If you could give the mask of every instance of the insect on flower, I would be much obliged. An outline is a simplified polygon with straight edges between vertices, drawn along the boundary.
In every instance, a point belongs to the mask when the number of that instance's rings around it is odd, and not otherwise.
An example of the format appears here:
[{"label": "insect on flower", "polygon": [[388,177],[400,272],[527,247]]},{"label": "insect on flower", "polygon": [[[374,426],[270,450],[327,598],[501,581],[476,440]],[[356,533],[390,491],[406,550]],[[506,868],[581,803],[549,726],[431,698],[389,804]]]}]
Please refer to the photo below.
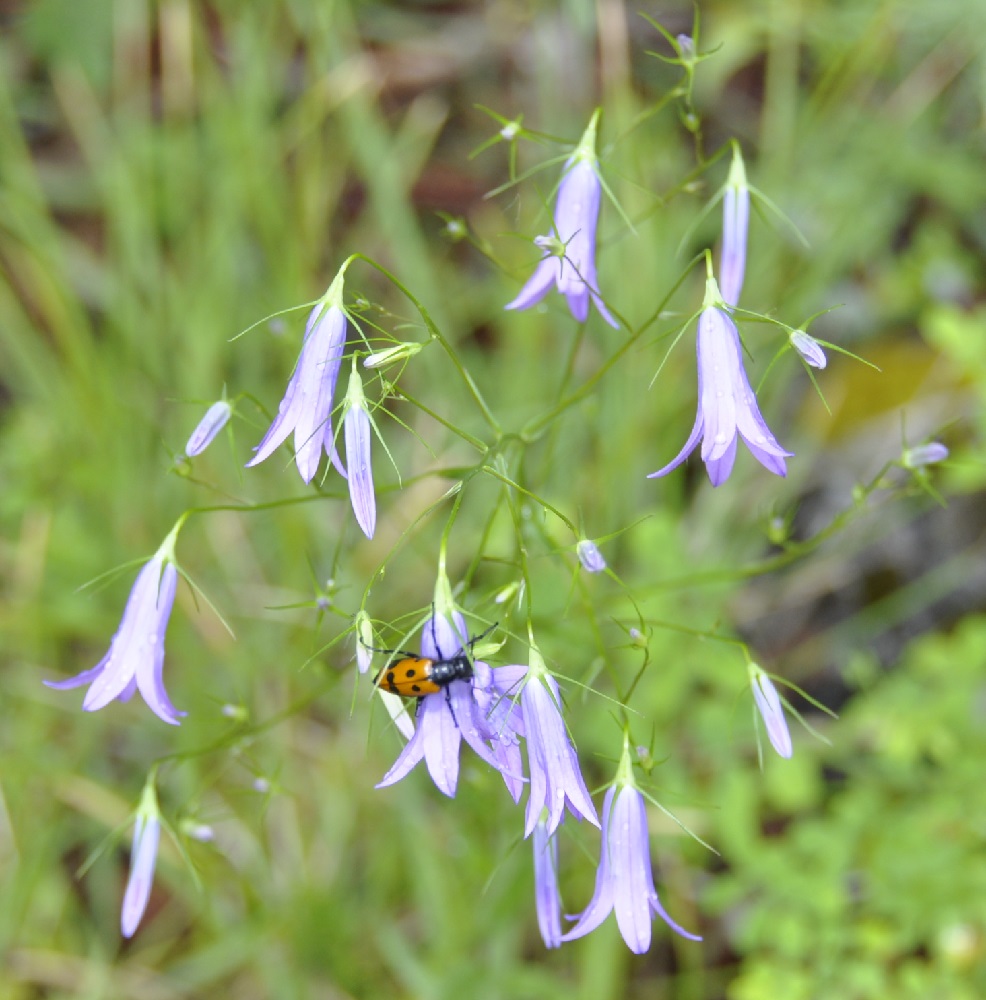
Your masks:
[{"label": "insect on flower", "polygon": [[374,685],[403,697],[419,698],[445,690],[447,699],[449,695],[448,687],[455,681],[472,679],[474,673],[471,655],[473,646],[491,633],[498,623],[494,624],[483,633],[470,639],[450,657],[433,659],[403,650],[369,648],[382,653],[401,657],[383,668],[374,679]]}]

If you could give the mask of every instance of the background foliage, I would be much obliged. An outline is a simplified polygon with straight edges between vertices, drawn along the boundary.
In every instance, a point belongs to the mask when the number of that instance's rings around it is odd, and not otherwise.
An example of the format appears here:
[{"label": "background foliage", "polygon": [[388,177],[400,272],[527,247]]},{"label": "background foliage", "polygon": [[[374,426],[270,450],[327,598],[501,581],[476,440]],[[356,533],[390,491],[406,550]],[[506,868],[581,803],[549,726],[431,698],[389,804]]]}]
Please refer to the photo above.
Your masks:
[{"label": "background foliage", "polygon": [[[194,517],[178,543],[181,563],[228,618],[236,638],[183,586],[168,636],[167,686],[189,718],[174,732],[136,703],[82,716],[76,698],[40,686],[97,662],[117,624],[132,569],[91,590],[81,584],[151,553],[183,509],[236,497],[255,503],[311,495],[275,458],[262,473],[239,469],[267,423],[249,404],[234,423],[235,451],[219,443],[184,477],[172,458],[222,385],[275,407],[299,346],[301,313],[229,339],[261,316],[319,295],[344,257],[359,250],[396,272],[426,305],[508,428],[516,429],[598,368],[626,336],[592,319],[582,335],[558,303],[519,316],[501,311],[528,272],[555,168],[489,199],[510,174],[506,146],[467,158],[498,126],[476,104],[573,142],[601,104],[603,172],[636,229],[604,205],[600,257],[603,294],[637,327],[651,316],[691,255],[718,238],[715,211],[679,243],[725,175],[725,160],[680,191],[694,164],[693,141],[672,106],[629,129],[678,79],[646,50],[669,51],[655,30],[619,0],[477,4],[159,0],[42,0],[0,6],[0,581],[4,696],[0,705],[0,994],[15,997],[329,996],[790,998],[979,997],[986,991],[986,820],[980,787],[986,713],[982,466],[986,364],[983,6],[970,0],[703,3],[703,49],[721,47],[699,70],[695,99],[707,152],[737,136],[752,179],[807,235],[808,250],[768,215],[754,221],[744,305],[797,322],[835,303],[811,332],[865,355],[881,373],[837,356],[820,379],[829,413],[788,354],[762,393],[777,436],[797,454],[782,482],[742,455],[730,483],[713,492],[696,463],[664,481],[643,478],[675,454],[692,420],[694,356],[684,344],[649,389],[671,332],[701,301],[691,280],[625,362],[524,453],[524,469],[543,497],[583,521],[652,623],[636,738],[653,746],[655,794],[722,853],[711,855],[655,812],[653,851],[667,908],[706,939],[697,946],[663,933],[646,957],[628,955],[611,921],[588,938],[548,954],[536,933],[530,859],[517,812],[481,763],[467,763],[457,801],[445,801],[419,772],[389,791],[373,791],[400,745],[363,686],[354,693],[351,636],[336,643],[379,561],[401,545],[373,592],[372,615],[387,622],[428,607],[444,511],[400,537],[475,456],[444,426],[403,401],[378,414],[404,483],[380,460],[381,520],[373,543],[362,541],[341,499]],[[571,539],[535,505],[519,505],[531,555],[539,643],[555,670],[580,681],[639,666],[628,601],[614,580],[578,577]],[[84,877],[78,868],[111,831],[123,829],[154,759],[217,744],[162,773],[161,804],[177,831],[186,819],[215,825],[213,846],[181,837],[202,887],[170,842],[164,844],[150,910],[136,939],[121,945],[117,916],[126,870],[126,835],[112,839]],[[797,731],[795,758],[758,765],[743,664],[733,649],[655,623],[742,636],[760,662],[840,712],[836,723],[795,699],[830,746]],[[511,581],[515,532],[492,479],[471,484],[451,539],[452,582],[470,577],[467,606],[490,618],[505,615],[492,598]],[[407,366],[401,388],[472,434],[483,427],[434,344]],[[569,707],[590,787],[610,778],[619,736],[605,703],[568,686]],[[351,272],[347,292],[367,298],[366,317],[402,339],[426,339],[415,311],[368,268]],[[935,435],[953,450],[933,479],[944,505],[898,468],[864,499],[857,490],[900,452]],[[566,844],[565,901],[573,911],[589,898],[596,841],[582,829]],[[743,329],[760,374],[781,342],[768,326]],[[691,30],[692,8],[674,2],[645,11],[674,33]],[[451,239],[439,212],[466,218],[475,242]],[[558,154],[557,147],[520,146],[519,170]],[[783,541],[808,542],[804,557],[783,558]]]}]

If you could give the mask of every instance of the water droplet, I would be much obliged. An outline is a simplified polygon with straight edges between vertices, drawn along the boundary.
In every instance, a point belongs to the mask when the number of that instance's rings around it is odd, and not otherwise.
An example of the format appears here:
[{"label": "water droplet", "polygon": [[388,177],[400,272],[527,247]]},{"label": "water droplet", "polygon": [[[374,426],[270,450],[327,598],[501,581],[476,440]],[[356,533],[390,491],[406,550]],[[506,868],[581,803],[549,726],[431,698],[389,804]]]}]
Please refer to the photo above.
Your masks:
[{"label": "water droplet", "polygon": [[767,441],[765,435],[759,434],[756,438],[756,443],[763,446]]},{"label": "water droplet", "polygon": [[720,399],[724,397],[724,393],[723,390],[718,390],[716,394],[718,399],[719,397]]},{"label": "water droplet", "polygon": [[724,432],[720,432],[715,435],[714,440],[716,444],[723,444],[727,442],[727,437]]},{"label": "water droplet", "polygon": [[150,632],[147,636],[146,640],[148,644],[153,646],[158,642],[159,638],[158,634],[154,632]]}]

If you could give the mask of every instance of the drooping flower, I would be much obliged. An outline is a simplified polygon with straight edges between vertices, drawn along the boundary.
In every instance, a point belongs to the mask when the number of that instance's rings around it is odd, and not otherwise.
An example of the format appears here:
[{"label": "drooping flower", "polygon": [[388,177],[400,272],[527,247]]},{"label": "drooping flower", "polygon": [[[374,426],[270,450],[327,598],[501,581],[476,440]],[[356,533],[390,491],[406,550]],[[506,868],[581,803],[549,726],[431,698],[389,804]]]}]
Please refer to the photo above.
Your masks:
[{"label": "drooping flower", "polygon": [[634,782],[628,744],[625,740],[623,755],[616,779],[604,798],[601,853],[593,897],[572,928],[562,936],[562,941],[569,941],[591,933],[614,910],[621,935],[632,952],[643,955],[650,947],[653,915],[658,915],[678,934],[692,940],[702,939],[685,930],[672,919],[661,904],[653,882],[645,801]]},{"label": "drooping flower", "polygon": [[[459,749],[463,738],[482,759],[498,770],[502,769],[501,763],[487,744],[493,734],[474,692],[474,685],[487,690],[493,684],[489,666],[476,660],[473,665],[474,677],[467,680],[454,680],[444,690],[422,697],[417,715],[417,728],[396,761],[376,787],[386,787],[402,779],[423,759],[437,788],[447,796],[455,797],[459,768]],[[468,644],[468,632],[465,620],[460,612],[454,610],[449,617],[437,610],[426,623],[422,635],[421,656],[431,660],[448,660]]]},{"label": "drooping flower", "polygon": [[770,743],[781,758],[792,758],[793,750],[791,738],[781,702],[775,686],[766,672],[756,664],[751,662],[749,666],[750,681],[755,703],[765,726]]},{"label": "drooping flower", "polygon": [[789,341],[800,356],[807,364],[817,369],[824,369],[827,364],[827,357],[822,347],[817,340],[802,330],[796,330],[789,334]]},{"label": "drooping flower", "polygon": [[371,457],[371,437],[372,423],[356,364],[354,359],[344,406],[345,412],[343,420],[347,467],[346,471],[352,508],[358,524],[368,539],[372,539],[376,522],[376,508]]},{"label": "drooping flower", "polygon": [[582,568],[591,573],[603,572],[607,568],[607,564],[595,542],[587,539],[581,539],[577,545],[577,555]]},{"label": "drooping flower", "polygon": [[267,459],[294,432],[295,461],[302,479],[308,484],[317,472],[323,448],[331,459],[334,452],[334,441],[331,418],[335,389],[346,341],[347,321],[342,306],[344,265],[326,293],[311,311],[306,326],[305,336],[299,358],[276,416],[246,467],[252,467]]},{"label": "drooping flower", "polygon": [[116,698],[126,702],[138,689],[151,710],[165,722],[176,726],[186,713],[177,711],[170,700],[163,685],[164,638],[176,591],[177,571],[174,561],[174,544],[177,526],[155,555],[142,568],[132,588],[118,629],[104,658],[94,667],[64,681],[44,681],[48,687],[60,690],[91,684],[81,707],[87,711],[97,711]]},{"label": "drooping flower", "polygon": [[556,835],[549,835],[544,816],[538,820],[534,830],[533,848],[536,910],[539,928],[546,948],[559,948],[562,942],[561,903],[558,882],[558,855]]},{"label": "drooping flower", "polygon": [[560,709],[561,701],[557,684],[549,672],[537,647],[531,643],[529,653],[529,666],[513,666],[498,668],[496,672],[496,687],[503,692],[503,701],[511,702],[519,691],[524,734],[526,738],[530,783],[530,793],[526,812],[525,837],[530,836],[544,809],[548,810],[547,829],[549,835],[554,833],[561,822],[566,808],[578,820],[585,819],[599,827],[598,816],[581,774],[577,753],[568,735]]},{"label": "drooping flower", "polygon": [[698,368],[698,408],[695,422],[685,445],[672,461],[647,477],[652,478],[663,476],[680,465],[701,441],[701,456],[713,486],[719,486],[729,478],[735,461],[738,436],[742,438],[756,459],[769,471],[780,476],[786,476],[785,458],[794,454],[781,447],[763,419],[743,364],[741,342],[734,322],[723,308],[724,304],[714,279],[710,276],[707,282],[706,300],[698,322],[697,348]]},{"label": "drooping flower", "polygon": [[226,400],[221,400],[212,404],[191,434],[185,447],[185,456],[190,457],[197,456],[207,448],[230,419],[232,412],[232,405]]},{"label": "drooping flower", "polygon": [[121,931],[124,937],[129,938],[133,936],[145,912],[152,887],[160,837],[160,815],[152,779],[145,787],[136,815],[132,845],[130,870],[121,910]]},{"label": "drooping flower", "polygon": [[554,284],[566,298],[573,317],[581,323],[587,319],[590,299],[608,324],[615,328],[619,325],[606,307],[599,293],[595,259],[596,232],[601,198],[601,190],[595,146],[598,110],[593,117],[572,157],[567,161],[558,190],[554,216],[554,233],[548,236],[538,236],[534,242],[546,251],[531,277],[514,300],[506,305],[505,309],[526,309],[540,301]]},{"label": "drooping flower", "polygon": [[732,162],[723,195],[723,226],[720,271],[720,285],[723,299],[728,307],[736,307],[742,290],[745,273],[750,197],[746,179],[744,163],[738,145],[734,144]]}]

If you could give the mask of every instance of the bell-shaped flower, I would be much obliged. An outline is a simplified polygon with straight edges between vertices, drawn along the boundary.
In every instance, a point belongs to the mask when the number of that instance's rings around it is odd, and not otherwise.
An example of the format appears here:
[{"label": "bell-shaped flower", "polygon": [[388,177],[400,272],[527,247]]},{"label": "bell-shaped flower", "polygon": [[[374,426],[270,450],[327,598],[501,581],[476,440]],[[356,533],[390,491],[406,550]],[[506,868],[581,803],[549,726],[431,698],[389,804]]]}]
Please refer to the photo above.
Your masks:
[{"label": "bell-shaped flower", "polygon": [[212,404],[191,434],[185,447],[185,456],[190,457],[197,456],[209,446],[218,434],[228,422],[232,413],[232,405],[226,400],[221,400]]},{"label": "bell-shaped flower", "polygon": [[331,458],[334,451],[334,440],[331,422],[334,395],[347,337],[347,320],[342,306],[344,265],[326,293],[313,308],[308,318],[304,340],[299,358],[276,416],[247,466],[252,467],[265,460],[294,432],[295,461],[303,481],[309,483],[317,472],[323,448]]},{"label": "bell-shaped flower", "polygon": [[372,539],[376,522],[376,508],[371,456],[371,435],[373,426],[354,357],[344,408],[343,427],[346,452],[347,469],[338,469],[347,477],[352,508],[358,524],[368,539]]},{"label": "bell-shaped flower", "polygon": [[587,320],[590,298],[608,325],[618,329],[618,324],[605,305],[599,293],[595,261],[596,235],[601,197],[601,185],[595,148],[596,127],[599,115],[598,110],[593,116],[576,150],[567,162],[559,185],[555,209],[553,235],[535,238],[535,243],[545,251],[532,276],[514,299],[506,305],[505,309],[525,309],[538,303],[554,285],[565,296],[573,317],[580,322]]},{"label": "bell-shaped flower", "polygon": [[729,478],[735,461],[738,437],[742,438],[756,459],[769,471],[780,476],[786,475],[786,457],[793,455],[781,447],[763,419],[743,364],[742,347],[735,324],[726,311],[714,279],[710,276],[707,282],[706,299],[698,323],[697,348],[698,370],[698,407],[695,422],[683,448],[672,461],[647,478],[663,476],[681,464],[701,441],[701,456],[713,486],[719,486]]},{"label": "bell-shaped flower", "polygon": [[775,686],[766,672],[752,661],[749,665],[749,676],[755,703],[765,726],[769,740],[775,751],[783,758],[788,759],[792,757],[793,749],[789,730],[781,702]]},{"label": "bell-shaped flower", "polygon": [[[474,661],[474,678],[452,681],[444,690],[424,696],[420,701],[415,732],[396,761],[376,787],[386,787],[402,779],[423,759],[436,787],[447,796],[454,797],[459,773],[459,750],[463,737],[476,754],[494,768],[501,771],[502,765],[487,743],[493,736],[482,707],[475,696],[474,687],[489,689],[492,684],[492,674],[487,664]],[[450,659],[468,646],[468,632],[465,620],[460,612],[452,611],[449,617],[437,610],[426,623],[422,635],[421,656],[434,661]]]},{"label": "bell-shaped flower", "polygon": [[738,145],[734,143],[732,162],[723,195],[723,225],[720,270],[720,286],[723,300],[728,307],[737,306],[743,285],[745,272],[750,199],[743,160]]},{"label": "bell-shaped flower", "polygon": [[601,853],[593,897],[572,928],[561,937],[563,942],[584,936],[596,928],[614,910],[621,935],[632,952],[643,955],[650,947],[653,915],[659,916],[677,933],[692,940],[702,939],[685,930],[672,919],[661,904],[653,881],[645,800],[634,783],[628,745],[626,741],[617,777],[604,798]]},{"label": "bell-shaped flower", "polygon": [[545,818],[543,815],[535,825],[533,839],[533,854],[536,909],[538,924],[546,948],[559,948],[562,942],[561,903],[558,881],[558,852],[556,835],[549,835]]},{"label": "bell-shaped flower", "polygon": [[152,778],[146,785],[136,814],[131,853],[130,870],[121,910],[121,931],[124,937],[129,938],[133,936],[145,912],[152,887],[160,837],[160,815]]},{"label": "bell-shaped flower", "polygon": [[85,711],[97,711],[116,698],[126,702],[138,689],[151,710],[165,722],[176,726],[184,713],[175,709],[163,686],[164,639],[176,591],[177,571],[174,561],[174,542],[178,529],[177,525],[155,555],[142,568],[132,588],[118,629],[104,658],[94,667],[66,680],[58,682],[44,681],[48,687],[62,690],[90,684],[82,705]]},{"label": "bell-shaped flower", "polygon": [[598,827],[599,819],[581,773],[577,753],[569,737],[560,709],[561,703],[558,685],[549,672],[537,647],[532,643],[529,650],[529,667],[515,666],[497,668],[495,683],[506,701],[515,699],[519,690],[524,735],[526,739],[530,782],[530,793],[526,812],[525,837],[530,836],[545,808],[548,835],[553,834],[561,822],[566,808],[577,820],[586,819]]}]

